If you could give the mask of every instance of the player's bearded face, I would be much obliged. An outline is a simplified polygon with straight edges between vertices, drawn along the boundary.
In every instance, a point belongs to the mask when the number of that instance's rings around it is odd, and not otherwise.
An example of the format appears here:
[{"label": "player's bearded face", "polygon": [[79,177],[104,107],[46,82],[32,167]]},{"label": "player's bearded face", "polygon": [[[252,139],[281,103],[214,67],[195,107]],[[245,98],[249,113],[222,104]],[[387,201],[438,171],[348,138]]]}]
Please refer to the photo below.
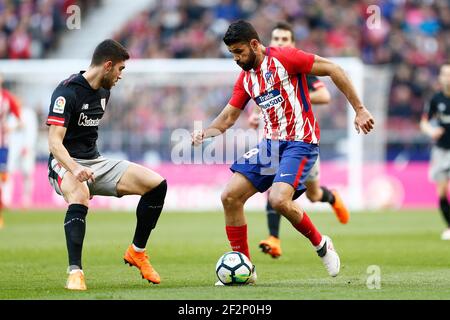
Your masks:
[{"label": "player's bearded face", "polygon": [[256,55],[255,53],[250,46],[246,46],[239,58],[236,62],[243,70],[248,71],[252,69],[255,65],[256,59]]},{"label": "player's bearded face", "polygon": [[112,73],[107,73],[103,78],[101,84],[101,86],[105,89],[110,90],[115,83],[111,74]]},{"label": "player's bearded face", "polygon": [[256,59],[256,55],[252,48],[248,43],[242,42],[240,43],[233,44],[229,46],[228,47],[229,52],[233,54],[234,61],[240,66],[243,70],[248,71],[255,67]]},{"label": "player's bearded face", "polygon": [[256,55],[253,50],[249,47],[249,51],[248,58],[247,60],[242,62],[242,64],[239,64],[243,70],[248,71],[252,69],[255,65],[256,59]]},{"label": "player's bearded face", "polygon": [[102,80],[101,85],[104,89],[110,90],[116,83],[120,78],[121,80],[121,73],[124,68],[125,67],[123,62],[119,63],[117,63],[113,65],[108,69],[107,69],[105,74]]}]

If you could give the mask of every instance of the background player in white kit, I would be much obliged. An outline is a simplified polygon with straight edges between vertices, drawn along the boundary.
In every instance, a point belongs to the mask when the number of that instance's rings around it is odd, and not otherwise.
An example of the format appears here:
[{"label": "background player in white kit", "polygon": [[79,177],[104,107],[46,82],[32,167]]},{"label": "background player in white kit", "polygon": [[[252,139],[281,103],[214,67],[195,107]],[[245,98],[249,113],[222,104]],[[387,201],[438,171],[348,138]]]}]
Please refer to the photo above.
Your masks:
[{"label": "background player in white kit", "polygon": [[[10,145],[8,157],[8,172],[12,175],[19,172],[22,180],[22,189],[20,202],[16,204],[24,208],[29,208],[32,202],[33,182],[33,175],[35,170],[36,156],[36,146],[38,131],[38,121],[36,112],[31,108],[24,105],[21,111],[22,125],[18,125],[17,120],[13,119],[11,125],[15,129],[11,131],[9,137]],[[9,179],[7,186],[10,191],[8,192],[12,195],[15,186],[13,179]]]}]

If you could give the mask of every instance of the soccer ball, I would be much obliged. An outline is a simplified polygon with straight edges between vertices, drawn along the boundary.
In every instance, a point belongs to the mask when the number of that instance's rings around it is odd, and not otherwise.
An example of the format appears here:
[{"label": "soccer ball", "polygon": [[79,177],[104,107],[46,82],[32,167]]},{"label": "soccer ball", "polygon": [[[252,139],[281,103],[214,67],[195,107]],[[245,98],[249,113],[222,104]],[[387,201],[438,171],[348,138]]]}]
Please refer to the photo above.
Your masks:
[{"label": "soccer ball", "polygon": [[236,285],[245,284],[251,276],[253,269],[253,265],[246,255],[236,251],[232,251],[226,253],[219,258],[216,265],[216,274],[218,278],[223,284],[228,285]]}]

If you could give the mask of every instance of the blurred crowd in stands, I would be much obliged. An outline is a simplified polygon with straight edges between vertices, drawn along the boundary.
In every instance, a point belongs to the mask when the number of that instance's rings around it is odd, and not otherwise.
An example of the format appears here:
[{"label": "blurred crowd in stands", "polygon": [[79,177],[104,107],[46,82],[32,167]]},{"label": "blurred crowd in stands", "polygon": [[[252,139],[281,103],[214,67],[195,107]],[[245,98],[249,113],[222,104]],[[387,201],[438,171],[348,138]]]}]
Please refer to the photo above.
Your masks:
[{"label": "blurred crowd in stands", "polygon": [[100,2],[99,0],[9,0],[0,0],[0,59],[20,59],[45,58],[49,51],[58,45],[58,41],[66,27],[67,8],[72,5],[77,4],[84,13],[94,6],[98,6]]},{"label": "blurred crowd in stands", "polygon": [[[283,1],[269,0],[229,0],[181,1],[174,0],[161,2],[153,8],[141,13],[116,33],[115,38],[128,46],[134,58],[144,58],[229,57],[228,53],[220,39],[230,22],[241,18],[248,19],[252,22],[262,37],[263,43],[269,44],[270,31],[274,21],[289,21],[294,27],[298,48],[326,57],[341,56],[358,56],[367,64],[392,66],[393,75],[392,84],[390,90],[387,128],[407,137],[419,136],[418,123],[425,103],[438,88],[437,75],[440,65],[449,58],[450,48],[450,2],[446,0],[381,0],[377,1],[369,0],[360,1],[348,0],[333,1],[329,0],[287,0]],[[373,20],[378,12],[382,14],[380,22]],[[374,4],[379,7],[374,9]]]},{"label": "blurred crowd in stands", "polygon": [[[406,136],[424,140],[420,133],[418,124],[425,103],[438,88],[437,77],[440,65],[450,57],[450,0],[282,0],[167,0],[162,1],[152,1],[147,10],[142,11],[117,30],[113,37],[128,48],[133,58],[221,58],[230,56],[221,39],[230,22],[243,18],[252,22],[259,33],[264,44],[268,44],[272,25],[278,21],[287,21],[293,25],[298,48],[326,57],[347,56],[356,56],[361,58],[365,64],[389,66],[393,75],[389,98],[387,129],[395,133],[393,137]],[[30,58],[43,57],[55,45],[63,27],[61,20],[68,5],[79,1],[59,0],[14,1],[0,0],[0,58]],[[163,125],[167,128],[172,128],[171,121],[179,124],[190,117],[183,117],[184,111],[177,112],[167,117],[142,107],[145,103],[131,107],[133,111],[132,119],[149,119],[143,124],[146,130],[155,130]],[[120,125],[123,131],[136,128],[136,124],[124,119]],[[165,92],[151,94],[162,95],[158,110],[164,110],[164,100]],[[214,101],[215,110],[227,101]],[[205,110],[206,101],[201,101],[201,110]],[[81,1],[86,6],[97,1]],[[181,116],[179,120],[172,119],[174,114]],[[378,11],[381,15],[379,20],[374,20]],[[192,109],[186,115],[191,115],[197,112]],[[154,123],[150,127],[148,121]]]}]

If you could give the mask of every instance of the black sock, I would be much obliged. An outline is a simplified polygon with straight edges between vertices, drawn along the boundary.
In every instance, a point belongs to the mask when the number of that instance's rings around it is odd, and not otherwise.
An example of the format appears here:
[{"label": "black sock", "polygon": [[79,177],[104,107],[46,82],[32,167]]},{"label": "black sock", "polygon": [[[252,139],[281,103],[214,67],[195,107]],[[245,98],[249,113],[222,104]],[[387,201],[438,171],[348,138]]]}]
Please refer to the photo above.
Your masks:
[{"label": "black sock", "polygon": [[167,189],[167,184],[166,179],[156,187],[142,196],[140,200],[136,210],[137,222],[136,228],[133,240],[133,244],[137,247],[142,249],[145,248],[152,229],[154,229],[161,213],[164,204],[164,200],[166,195]]},{"label": "black sock", "polygon": [[330,190],[323,186],[321,186],[321,188],[323,191],[323,195],[321,200],[319,201],[322,202],[327,202],[331,204],[331,205],[334,204],[335,200],[335,198],[333,194],[332,194]]},{"label": "black sock", "polygon": [[270,235],[279,238],[279,232],[281,215],[277,212],[274,210],[269,201],[268,200],[266,208],[268,221],[268,224]]},{"label": "black sock", "polygon": [[450,228],[450,205],[448,200],[447,197],[442,197],[444,198],[440,198],[440,208],[443,216],[446,222],[448,227]]},{"label": "black sock", "polygon": [[85,224],[85,220],[88,210],[86,206],[79,204],[71,204],[68,208],[65,218],[64,223],[64,227],[67,247],[69,260],[69,266],[71,270],[78,268],[82,269],[82,265],[81,261],[83,241],[85,236],[86,225]]}]

